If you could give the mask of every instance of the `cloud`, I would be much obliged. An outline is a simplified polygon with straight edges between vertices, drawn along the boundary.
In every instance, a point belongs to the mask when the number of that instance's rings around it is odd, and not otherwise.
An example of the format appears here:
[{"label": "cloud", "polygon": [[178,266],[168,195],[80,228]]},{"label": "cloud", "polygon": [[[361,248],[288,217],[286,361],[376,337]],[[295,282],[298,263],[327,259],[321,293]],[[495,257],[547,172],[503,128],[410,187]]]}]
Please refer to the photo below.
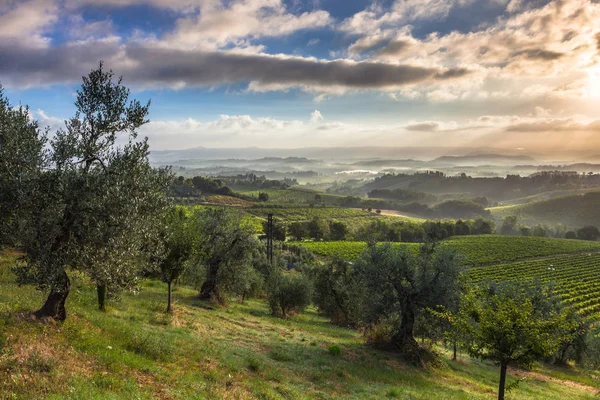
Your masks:
[{"label": "cloud", "polygon": [[24,0],[19,2],[5,1],[0,2],[0,40],[4,41],[8,40],[17,41],[20,46],[37,47],[48,46],[49,40],[43,35],[58,19],[58,6],[51,1],[41,0]]},{"label": "cloud", "polygon": [[254,89],[274,85],[278,90],[297,87],[318,91],[338,88],[351,89],[381,89],[397,87],[412,83],[449,80],[466,75],[468,71],[461,69],[444,70],[414,66],[376,62],[358,62],[347,60],[320,61],[315,59],[282,55],[249,54],[233,51],[201,52],[131,45],[127,46],[109,40],[80,45],[69,45],[43,50],[11,46],[0,42],[0,78],[8,85],[26,86],[78,81],[81,75],[87,73],[99,59],[105,59],[107,65],[126,77],[126,81],[146,87],[164,87],[179,88],[187,86],[201,86],[252,83]]},{"label": "cloud", "polygon": [[310,115],[310,121],[313,123],[317,123],[323,121],[324,119],[320,111],[316,110],[314,110]]},{"label": "cloud", "polygon": [[430,121],[426,122],[418,123],[414,124],[405,126],[404,130],[405,129],[409,131],[424,132],[431,132],[439,130],[441,125],[439,122],[433,122],[435,121],[429,122]]},{"label": "cloud", "polygon": [[382,56],[397,56],[407,50],[410,46],[410,42],[405,40],[399,40],[390,43],[376,52],[377,55]]}]

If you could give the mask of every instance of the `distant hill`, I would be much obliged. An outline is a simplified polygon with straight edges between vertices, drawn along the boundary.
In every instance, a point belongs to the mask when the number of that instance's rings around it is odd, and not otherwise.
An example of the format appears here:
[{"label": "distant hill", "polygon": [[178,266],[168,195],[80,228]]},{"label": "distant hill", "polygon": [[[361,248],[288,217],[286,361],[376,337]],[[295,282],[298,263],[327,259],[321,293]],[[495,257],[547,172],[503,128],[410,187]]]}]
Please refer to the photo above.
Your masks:
[{"label": "distant hill", "polygon": [[562,224],[574,228],[590,225],[600,226],[600,192],[591,192],[580,195],[574,195],[561,197],[519,205],[489,208],[493,217],[500,220],[507,216],[517,216],[519,223],[530,225],[540,224],[539,223],[551,225]]},{"label": "distant hill", "polygon": [[489,164],[494,165],[505,165],[528,164],[535,163],[536,161],[533,157],[525,155],[513,155],[491,154],[478,154],[476,155],[454,156],[444,156],[434,159],[432,163],[440,164],[445,163],[455,165],[485,165]]},{"label": "distant hill", "polygon": [[468,155],[478,151],[485,151],[484,149],[470,148],[426,147],[403,147],[365,146],[363,147],[317,147],[295,148],[260,148],[256,147],[234,148],[210,148],[200,147],[178,150],[160,150],[151,152],[150,158],[153,163],[174,163],[179,160],[251,159],[269,158],[304,157],[312,159],[340,160],[381,159],[401,159],[412,158],[426,160],[451,154],[458,156]]}]

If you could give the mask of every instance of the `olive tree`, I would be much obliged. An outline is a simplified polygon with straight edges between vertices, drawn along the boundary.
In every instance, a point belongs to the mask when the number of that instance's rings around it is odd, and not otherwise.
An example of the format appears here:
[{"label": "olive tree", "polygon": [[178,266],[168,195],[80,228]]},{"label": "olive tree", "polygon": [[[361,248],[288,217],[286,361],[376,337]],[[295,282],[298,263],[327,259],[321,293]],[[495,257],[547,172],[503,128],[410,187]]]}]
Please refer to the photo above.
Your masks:
[{"label": "olive tree", "polygon": [[22,223],[35,207],[34,201],[37,197],[37,183],[42,172],[48,165],[47,153],[44,148],[47,142],[46,133],[40,129],[37,122],[31,116],[27,107],[13,107],[3,93],[2,87],[0,85],[0,244],[16,244],[18,240],[17,235],[21,231]]},{"label": "olive tree", "polygon": [[259,246],[253,227],[244,221],[240,213],[223,209],[206,209],[198,212],[196,234],[198,238],[197,250],[199,259],[199,265],[206,268],[204,281],[200,290],[200,298],[222,303],[226,300],[224,296],[234,288],[239,286],[239,277],[246,274],[239,273],[244,269],[249,268],[253,253]]},{"label": "olive tree", "polygon": [[421,361],[421,351],[414,337],[415,318],[428,309],[451,304],[454,297],[459,295],[459,280],[460,266],[458,257],[454,250],[446,246],[437,246],[435,242],[429,242],[422,245],[418,253],[405,246],[392,246],[388,243],[381,245],[371,244],[355,265],[356,272],[364,288],[364,309],[363,322],[372,324],[384,321],[392,321],[391,344],[405,355],[407,360],[417,363]]},{"label": "olive tree", "polygon": [[104,70],[102,63],[83,79],[81,89],[77,91],[75,105],[77,110],[73,118],[65,122],[65,128],[58,131],[50,142],[50,166],[38,180],[37,206],[21,238],[25,264],[14,268],[20,284],[35,284],[40,289],[50,291],[45,304],[34,314],[40,318],[50,317],[63,321],[66,317],[65,303],[70,290],[69,270],[79,270],[89,275],[98,286],[99,304],[102,309],[107,288],[131,288],[135,286],[141,266],[148,259],[143,247],[148,236],[154,234],[154,218],[167,203],[166,194],[171,178],[168,170],[157,170],[151,167],[147,158],[149,150],[147,139],[138,140],[136,131],[147,122],[149,104],[143,105],[137,100],[129,101],[129,91],[122,83],[121,77],[115,81],[113,72]]},{"label": "olive tree", "polygon": [[536,358],[549,356],[556,352],[564,342],[570,340],[577,323],[566,309],[562,308],[557,298],[552,295],[550,286],[543,286],[538,283],[526,282],[515,283],[507,282],[500,284],[493,283],[469,289],[461,298],[459,311],[455,323],[467,338],[466,346],[471,356],[495,361],[500,367],[498,399],[503,400],[505,391],[507,369],[510,364],[530,365]]}]

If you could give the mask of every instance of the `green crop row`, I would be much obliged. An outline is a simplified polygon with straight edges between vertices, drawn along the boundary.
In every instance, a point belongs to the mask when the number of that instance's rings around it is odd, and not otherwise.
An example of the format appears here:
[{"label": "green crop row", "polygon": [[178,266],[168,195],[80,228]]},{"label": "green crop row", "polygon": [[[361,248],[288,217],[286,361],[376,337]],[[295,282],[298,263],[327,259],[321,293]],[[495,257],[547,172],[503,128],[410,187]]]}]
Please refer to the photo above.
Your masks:
[{"label": "green crop row", "polygon": [[582,315],[595,318],[600,317],[600,253],[562,255],[544,259],[524,261],[508,264],[472,268],[464,272],[468,282],[476,284],[485,281],[506,281],[529,280],[539,280],[543,282],[550,283],[555,287],[556,293],[563,299],[565,303],[579,310]]}]

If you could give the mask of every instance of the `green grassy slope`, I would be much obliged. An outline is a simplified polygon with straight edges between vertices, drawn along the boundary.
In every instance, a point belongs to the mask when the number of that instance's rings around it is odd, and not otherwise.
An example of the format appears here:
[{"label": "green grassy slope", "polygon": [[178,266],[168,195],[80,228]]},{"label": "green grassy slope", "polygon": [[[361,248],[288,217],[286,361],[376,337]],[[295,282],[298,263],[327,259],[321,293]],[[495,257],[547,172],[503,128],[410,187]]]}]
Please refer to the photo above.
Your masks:
[{"label": "green grassy slope", "polygon": [[[175,316],[164,316],[165,289],[163,284],[151,281],[144,285],[139,295],[126,294],[105,313],[96,310],[93,288],[80,279],[74,279],[72,292],[67,303],[69,316],[64,324],[41,324],[28,319],[27,314],[42,303],[42,296],[31,288],[17,287],[7,267],[11,259],[2,253],[0,260],[0,399],[15,399],[342,399],[346,398],[365,399],[494,399],[498,372],[494,365],[474,361],[462,356],[460,362],[451,362],[444,353],[441,367],[424,371],[402,364],[394,355],[365,347],[358,332],[332,326],[312,310],[284,321],[269,316],[263,302],[255,301],[243,305],[232,303],[228,309],[214,309],[209,305],[195,300],[193,291],[182,289],[175,291],[176,311]],[[561,400],[594,399],[599,386],[587,373],[564,369],[544,369],[536,372],[510,371],[509,382],[521,377],[529,378],[510,394],[511,399],[551,399]],[[334,343],[343,349],[341,356],[332,356],[327,349]]]},{"label": "green grassy slope", "polygon": [[587,225],[593,225],[600,226],[600,192],[594,192],[581,195],[575,195],[562,197],[541,201],[537,201],[521,205],[497,207],[489,208],[494,218],[500,221],[507,216],[517,216],[519,223],[528,225],[545,224],[553,226],[559,223],[572,227],[581,227]]}]

